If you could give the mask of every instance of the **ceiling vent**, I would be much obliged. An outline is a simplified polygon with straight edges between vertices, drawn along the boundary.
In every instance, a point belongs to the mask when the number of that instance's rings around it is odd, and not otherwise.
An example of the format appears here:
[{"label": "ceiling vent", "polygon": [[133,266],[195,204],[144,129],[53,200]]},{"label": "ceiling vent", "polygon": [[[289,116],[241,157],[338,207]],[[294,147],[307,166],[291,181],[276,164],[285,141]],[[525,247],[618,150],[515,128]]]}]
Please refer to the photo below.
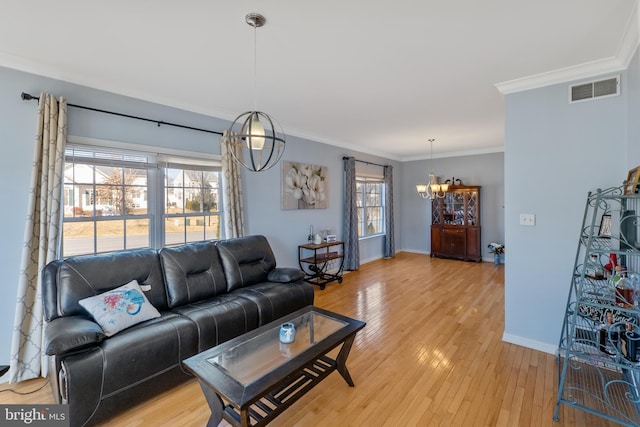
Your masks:
[{"label": "ceiling vent", "polygon": [[607,79],[569,86],[569,102],[571,103],[595,99],[604,97],[617,96],[620,94],[620,89],[619,76],[615,76]]}]

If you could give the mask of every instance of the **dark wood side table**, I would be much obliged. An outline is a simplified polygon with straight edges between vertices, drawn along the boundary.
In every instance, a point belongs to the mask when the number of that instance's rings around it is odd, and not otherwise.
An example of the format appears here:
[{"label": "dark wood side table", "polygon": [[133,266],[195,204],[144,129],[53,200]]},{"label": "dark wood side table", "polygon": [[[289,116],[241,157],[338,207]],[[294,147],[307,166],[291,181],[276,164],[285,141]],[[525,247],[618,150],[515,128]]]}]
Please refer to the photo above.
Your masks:
[{"label": "dark wood side table", "polygon": [[[344,242],[339,241],[333,242],[326,242],[318,244],[309,243],[298,246],[298,255],[300,268],[306,273],[305,281],[314,285],[320,286],[320,289],[324,289],[327,283],[335,281],[342,284],[342,276],[344,264]],[[334,259],[338,264],[338,268],[330,273],[330,267],[335,266]]]}]

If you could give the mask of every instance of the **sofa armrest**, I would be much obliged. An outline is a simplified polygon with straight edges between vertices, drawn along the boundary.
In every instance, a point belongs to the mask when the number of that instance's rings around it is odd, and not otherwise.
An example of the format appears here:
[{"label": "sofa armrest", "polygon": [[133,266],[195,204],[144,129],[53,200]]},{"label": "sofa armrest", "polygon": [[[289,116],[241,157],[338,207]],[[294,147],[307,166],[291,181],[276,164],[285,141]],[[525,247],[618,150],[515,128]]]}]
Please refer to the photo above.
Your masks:
[{"label": "sofa armrest", "polygon": [[47,324],[45,335],[45,353],[48,355],[58,355],[87,346],[101,342],[106,336],[100,326],[91,320],[78,316],[70,316],[56,318]]},{"label": "sofa armrest", "polygon": [[268,273],[267,279],[272,282],[283,283],[287,283],[296,282],[303,279],[305,277],[305,273],[301,270],[296,268],[275,268]]}]

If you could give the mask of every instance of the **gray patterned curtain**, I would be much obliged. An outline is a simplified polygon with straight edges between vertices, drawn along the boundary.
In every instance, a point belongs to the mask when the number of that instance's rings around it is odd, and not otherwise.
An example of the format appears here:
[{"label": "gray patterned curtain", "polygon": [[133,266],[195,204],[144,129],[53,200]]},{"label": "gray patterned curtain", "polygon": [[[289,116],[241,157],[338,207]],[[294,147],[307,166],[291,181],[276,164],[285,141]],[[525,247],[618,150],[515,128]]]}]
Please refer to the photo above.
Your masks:
[{"label": "gray patterned curtain", "polygon": [[43,351],[44,324],[41,291],[41,271],[46,264],[57,259],[60,247],[61,212],[64,165],[64,153],[67,137],[67,105],[65,99],[61,97],[59,102],[52,95],[41,93],[39,98],[38,119],[27,216],[20,268],[12,344],[9,378],[11,383],[47,375],[46,356]]},{"label": "gray patterned curtain", "polygon": [[357,195],[355,158],[351,157],[344,158],[345,182],[345,199],[344,222],[344,257],[345,270],[358,270],[360,263],[358,229],[358,218]]},{"label": "gray patterned curtain", "polygon": [[222,181],[224,212],[225,234],[225,238],[232,238],[241,237],[245,235],[244,220],[244,214],[242,196],[242,185],[240,167],[233,157],[228,146],[230,144],[236,144],[241,142],[235,133],[225,130],[221,139],[221,159]]},{"label": "gray patterned curtain", "polygon": [[394,220],[393,213],[393,169],[391,165],[386,165],[384,168],[384,180],[385,202],[385,230],[386,232],[384,250],[384,258],[391,258],[395,256]]}]

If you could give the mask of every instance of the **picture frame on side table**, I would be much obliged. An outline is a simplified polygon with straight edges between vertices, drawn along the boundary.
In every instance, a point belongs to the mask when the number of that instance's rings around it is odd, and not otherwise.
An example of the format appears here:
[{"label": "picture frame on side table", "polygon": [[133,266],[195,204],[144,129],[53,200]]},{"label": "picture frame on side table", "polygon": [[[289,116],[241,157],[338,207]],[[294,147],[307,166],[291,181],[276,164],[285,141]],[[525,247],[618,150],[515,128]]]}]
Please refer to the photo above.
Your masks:
[{"label": "picture frame on side table", "polygon": [[635,194],[638,190],[638,185],[640,178],[640,166],[638,166],[633,169],[629,170],[627,178],[625,182],[624,193],[626,195],[630,195]]}]

